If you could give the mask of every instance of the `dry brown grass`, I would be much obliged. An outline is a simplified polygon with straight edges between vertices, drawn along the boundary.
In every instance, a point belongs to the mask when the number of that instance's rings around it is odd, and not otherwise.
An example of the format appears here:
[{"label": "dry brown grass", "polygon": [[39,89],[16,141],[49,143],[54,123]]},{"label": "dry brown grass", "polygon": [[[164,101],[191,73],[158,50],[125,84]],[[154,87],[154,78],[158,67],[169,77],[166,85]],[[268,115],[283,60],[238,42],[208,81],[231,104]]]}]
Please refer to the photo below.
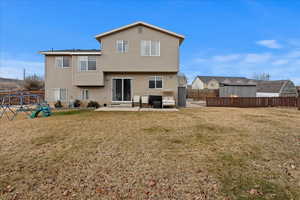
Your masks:
[{"label": "dry brown grass", "polygon": [[17,120],[10,122],[0,120],[0,199],[137,199],[253,199],[300,199],[300,110],[287,109],[193,108],[170,113],[150,112],[98,112],[86,111],[61,113],[49,118],[27,119],[19,116]]}]

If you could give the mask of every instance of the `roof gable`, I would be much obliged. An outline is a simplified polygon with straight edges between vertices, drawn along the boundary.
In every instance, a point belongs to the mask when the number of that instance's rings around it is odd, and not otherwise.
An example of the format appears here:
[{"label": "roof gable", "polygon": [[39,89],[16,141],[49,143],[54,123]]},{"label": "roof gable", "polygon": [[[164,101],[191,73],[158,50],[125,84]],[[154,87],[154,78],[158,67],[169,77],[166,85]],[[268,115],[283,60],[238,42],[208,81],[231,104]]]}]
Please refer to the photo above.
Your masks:
[{"label": "roof gable", "polygon": [[181,44],[184,39],[184,36],[168,30],[161,28],[157,26],[156,26],[140,21],[124,26],[120,27],[121,28],[114,29],[110,31],[99,34],[94,37],[98,40],[99,40],[103,37],[109,35],[125,30],[136,26],[141,25],[150,28],[154,30],[159,31],[166,34],[179,38]]},{"label": "roof gable", "polygon": [[274,93],[280,93],[283,88],[289,81],[287,80],[278,80],[274,81],[257,81],[257,92]]}]

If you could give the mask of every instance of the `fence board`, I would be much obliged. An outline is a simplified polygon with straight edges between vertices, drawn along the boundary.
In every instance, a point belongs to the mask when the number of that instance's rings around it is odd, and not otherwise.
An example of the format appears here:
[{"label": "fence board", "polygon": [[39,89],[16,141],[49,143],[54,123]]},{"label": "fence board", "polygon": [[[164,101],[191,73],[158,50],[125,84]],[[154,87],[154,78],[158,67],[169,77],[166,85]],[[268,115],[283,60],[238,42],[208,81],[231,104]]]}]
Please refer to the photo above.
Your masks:
[{"label": "fence board", "polygon": [[[15,105],[20,105],[21,103],[21,101],[23,101],[23,104],[33,104],[38,103],[44,101],[44,97],[45,93],[44,90],[40,90],[36,91],[16,91],[4,92],[0,92],[0,101],[6,104]],[[20,97],[21,93],[22,94],[24,95],[22,99]],[[29,95],[37,95],[38,97],[39,98],[32,96]]]},{"label": "fence board", "polygon": [[219,95],[219,90],[205,89],[188,89],[187,92],[187,98],[190,98],[194,100],[206,100],[206,98],[211,97],[218,97]]},{"label": "fence board", "polygon": [[207,107],[281,107],[279,106],[286,107],[298,107],[300,110],[300,97],[210,97],[206,98]]}]

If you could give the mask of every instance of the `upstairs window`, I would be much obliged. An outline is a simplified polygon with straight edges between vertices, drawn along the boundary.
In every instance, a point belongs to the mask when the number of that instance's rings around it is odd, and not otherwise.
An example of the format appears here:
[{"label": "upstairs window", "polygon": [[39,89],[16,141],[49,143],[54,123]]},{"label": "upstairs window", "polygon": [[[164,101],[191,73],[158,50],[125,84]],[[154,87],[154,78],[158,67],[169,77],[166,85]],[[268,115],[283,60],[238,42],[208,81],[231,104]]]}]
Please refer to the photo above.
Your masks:
[{"label": "upstairs window", "polygon": [[70,57],[66,56],[59,56],[55,57],[55,66],[59,68],[66,68],[70,67]]},{"label": "upstairs window", "polygon": [[142,40],[141,43],[141,56],[160,56],[160,41],[154,40]]},{"label": "upstairs window", "polygon": [[128,51],[128,41],[124,40],[117,40],[116,43],[116,48],[118,53],[124,53]]},{"label": "upstairs window", "polygon": [[154,77],[150,77],[149,82],[149,88],[154,89],[161,89],[163,85],[162,81],[162,77],[158,76],[152,76]]},{"label": "upstairs window", "polygon": [[89,90],[88,89],[85,89],[81,90],[81,99],[84,100],[88,100],[89,98]]},{"label": "upstairs window", "polygon": [[79,71],[82,72],[87,71],[91,71],[96,70],[96,56],[80,56],[79,59]]}]

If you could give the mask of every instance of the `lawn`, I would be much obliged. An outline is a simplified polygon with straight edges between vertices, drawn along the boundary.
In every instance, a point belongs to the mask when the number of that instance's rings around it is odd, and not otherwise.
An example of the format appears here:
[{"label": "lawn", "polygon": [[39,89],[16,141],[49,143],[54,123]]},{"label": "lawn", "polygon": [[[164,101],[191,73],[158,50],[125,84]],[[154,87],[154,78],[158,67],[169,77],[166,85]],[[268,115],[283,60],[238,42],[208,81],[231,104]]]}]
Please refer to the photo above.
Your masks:
[{"label": "lawn", "polygon": [[100,112],[86,111],[62,112],[48,118],[26,119],[20,115],[15,121],[0,121],[0,200],[13,199],[176,199],[247,200],[277,199],[281,200],[292,199],[296,200],[300,199],[300,112],[295,109],[264,108],[258,109],[218,108],[196,108],[181,110],[177,112]]}]

